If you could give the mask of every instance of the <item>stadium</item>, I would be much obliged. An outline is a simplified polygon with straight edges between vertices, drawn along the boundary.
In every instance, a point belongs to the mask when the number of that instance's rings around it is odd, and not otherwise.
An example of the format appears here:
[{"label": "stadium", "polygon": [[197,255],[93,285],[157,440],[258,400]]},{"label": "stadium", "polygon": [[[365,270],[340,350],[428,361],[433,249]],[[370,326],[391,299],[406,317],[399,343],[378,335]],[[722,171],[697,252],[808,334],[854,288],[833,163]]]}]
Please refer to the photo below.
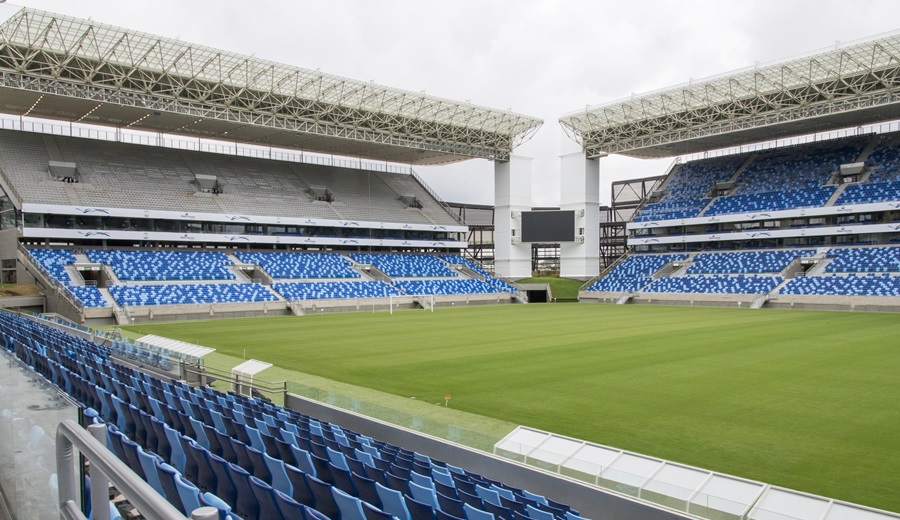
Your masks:
[{"label": "stadium", "polygon": [[[900,36],[889,34],[562,114],[559,206],[537,206],[531,159],[519,154],[545,123],[542,118],[348,78],[78,17],[2,4],[0,25],[0,271],[6,294],[0,300],[1,373],[0,518],[53,518],[429,520],[900,519],[897,384],[900,298]],[[492,164],[494,204],[446,202],[416,169],[481,160]],[[600,189],[603,164],[613,156],[670,160],[657,176],[612,182],[608,206]]]}]

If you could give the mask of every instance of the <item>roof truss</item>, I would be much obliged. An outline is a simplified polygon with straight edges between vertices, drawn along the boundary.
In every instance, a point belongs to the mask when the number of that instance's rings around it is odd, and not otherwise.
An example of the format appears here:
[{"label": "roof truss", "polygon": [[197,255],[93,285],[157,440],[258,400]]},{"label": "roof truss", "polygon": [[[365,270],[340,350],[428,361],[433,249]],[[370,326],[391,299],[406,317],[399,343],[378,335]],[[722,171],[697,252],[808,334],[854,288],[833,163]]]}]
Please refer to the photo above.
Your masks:
[{"label": "roof truss", "polygon": [[[692,140],[724,143],[723,139],[708,139],[714,136],[734,135],[734,144],[743,144],[740,135],[760,135],[746,130],[788,124],[815,118],[819,120],[817,128],[847,126],[848,118],[837,116],[867,109],[866,123],[880,116],[884,121],[898,114],[900,75],[900,36],[893,35],[793,60],[750,69],[591,108],[561,117],[560,122],[569,135],[583,145],[588,155],[594,157],[611,153],[666,156],[674,153],[659,153],[668,145]],[[804,133],[803,125],[796,125],[794,134]]]},{"label": "roof truss", "polygon": [[[332,137],[393,145],[457,156],[457,160],[472,157],[506,160],[513,148],[531,137],[543,121],[534,117],[367,83],[160,37],[64,16],[24,8],[0,27],[0,66],[5,86],[108,103],[150,107],[157,110],[264,126],[327,138]],[[379,147],[372,147],[376,160]]]}]

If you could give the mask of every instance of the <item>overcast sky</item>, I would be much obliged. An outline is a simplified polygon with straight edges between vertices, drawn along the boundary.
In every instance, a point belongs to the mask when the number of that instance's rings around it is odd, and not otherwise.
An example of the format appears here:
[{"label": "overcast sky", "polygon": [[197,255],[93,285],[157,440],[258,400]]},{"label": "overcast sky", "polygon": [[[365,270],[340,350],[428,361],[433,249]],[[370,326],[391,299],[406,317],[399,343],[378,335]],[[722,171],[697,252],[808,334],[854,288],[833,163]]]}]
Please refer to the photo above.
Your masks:
[{"label": "overcast sky", "polygon": [[[594,105],[753,65],[777,60],[900,29],[900,0],[860,0],[660,1],[446,0],[442,2],[423,0],[234,1],[160,0],[141,2],[121,0],[9,0],[13,3],[152,33],[357,79],[513,111],[545,119],[543,127],[518,152],[533,158],[533,205],[550,207],[559,203],[559,152],[564,134],[558,122],[560,115]],[[445,201],[493,204],[493,163],[472,160],[446,167],[420,167],[416,169]],[[662,174],[672,159],[649,161],[610,156],[601,160],[601,201],[609,201],[609,181]]]}]

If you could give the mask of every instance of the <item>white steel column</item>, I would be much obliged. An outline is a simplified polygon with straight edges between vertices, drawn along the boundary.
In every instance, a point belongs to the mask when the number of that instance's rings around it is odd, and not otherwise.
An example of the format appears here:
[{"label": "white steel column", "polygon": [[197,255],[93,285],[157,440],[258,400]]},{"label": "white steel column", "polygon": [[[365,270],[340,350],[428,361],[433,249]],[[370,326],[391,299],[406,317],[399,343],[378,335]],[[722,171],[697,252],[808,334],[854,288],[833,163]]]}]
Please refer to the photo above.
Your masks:
[{"label": "white steel column", "polygon": [[597,159],[588,159],[584,151],[579,148],[577,152],[563,144],[565,151],[561,157],[561,210],[575,210],[576,242],[560,243],[560,276],[587,280],[599,274],[599,167]]},{"label": "white steel column", "polygon": [[512,155],[508,162],[495,162],[495,200],[494,221],[495,271],[497,275],[517,279],[531,276],[531,245],[521,243],[521,212],[531,210],[531,158]]}]

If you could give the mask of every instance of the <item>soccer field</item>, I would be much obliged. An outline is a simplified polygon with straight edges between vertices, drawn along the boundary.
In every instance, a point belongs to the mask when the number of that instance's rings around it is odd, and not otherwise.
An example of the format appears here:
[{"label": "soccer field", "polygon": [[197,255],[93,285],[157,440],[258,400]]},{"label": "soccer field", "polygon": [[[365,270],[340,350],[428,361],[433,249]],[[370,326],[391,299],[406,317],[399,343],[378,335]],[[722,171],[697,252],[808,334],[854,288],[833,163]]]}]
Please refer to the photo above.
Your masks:
[{"label": "soccer field", "polygon": [[453,408],[727,473],[888,510],[900,511],[900,318],[897,314],[568,304],[545,304],[408,311],[206,321],[137,326],[132,329],[212,346],[222,353],[263,360],[285,368],[429,402],[439,402],[450,392]]}]

